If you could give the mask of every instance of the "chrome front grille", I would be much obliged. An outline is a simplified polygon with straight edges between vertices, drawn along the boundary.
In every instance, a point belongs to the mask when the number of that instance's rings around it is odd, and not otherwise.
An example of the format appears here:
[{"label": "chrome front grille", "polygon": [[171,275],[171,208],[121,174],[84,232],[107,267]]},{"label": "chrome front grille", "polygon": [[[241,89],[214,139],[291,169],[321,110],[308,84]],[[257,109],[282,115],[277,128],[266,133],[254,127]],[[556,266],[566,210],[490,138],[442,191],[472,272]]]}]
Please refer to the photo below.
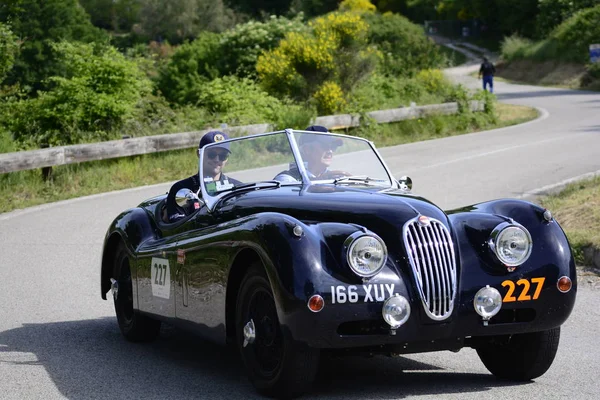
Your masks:
[{"label": "chrome front grille", "polygon": [[423,216],[419,216],[407,222],[403,228],[403,237],[411,267],[413,271],[423,306],[426,313],[431,319],[440,321],[449,317],[453,310],[457,284],[455,254],[452,239],[447,229],[440,221]]}]

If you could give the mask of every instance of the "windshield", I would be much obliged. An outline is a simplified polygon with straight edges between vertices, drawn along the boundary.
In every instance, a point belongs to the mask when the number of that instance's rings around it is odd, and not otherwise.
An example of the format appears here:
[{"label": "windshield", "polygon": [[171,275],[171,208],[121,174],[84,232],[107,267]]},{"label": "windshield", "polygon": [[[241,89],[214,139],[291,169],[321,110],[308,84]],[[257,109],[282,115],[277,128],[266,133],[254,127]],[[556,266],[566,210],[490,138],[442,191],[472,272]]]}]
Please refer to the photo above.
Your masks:
[{"label": "windshield", "polygon": [[344,136],[296,131],[294,137],[299,148],[303,164],[306,170],[308,178],[312,181],[325,181],[334,180],[338,182],[359,182],[379,185],[388,187],[392,184],[387,171],[369,142],[356,138]]},{"label": "windshield", "polygon": [[[204,188],[208,196],[215,196],[238,189],[256,189],[290,184],[299,185],[304,182],[302,169],[305,173],[304,177],[312,182],[334,182],[338,184],[359,184],[383,186],[388,187],[392,184],[385,168],[370,144],[366,141],[350,137],[298,131],[282,132],[246,137],[208,145],[203,148],[200,160],[200,169]],[[292,142],[297,149],[296,158],[292,149]]]}]

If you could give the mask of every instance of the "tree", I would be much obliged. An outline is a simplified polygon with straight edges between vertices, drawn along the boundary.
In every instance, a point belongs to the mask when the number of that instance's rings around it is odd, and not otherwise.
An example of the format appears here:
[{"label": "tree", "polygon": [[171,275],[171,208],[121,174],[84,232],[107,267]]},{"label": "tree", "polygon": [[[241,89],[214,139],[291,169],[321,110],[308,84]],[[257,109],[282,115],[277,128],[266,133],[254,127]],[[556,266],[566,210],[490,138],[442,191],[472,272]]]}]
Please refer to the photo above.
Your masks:
[{"label": "tree", "polygon": [[106,36],[91,24],[89,16],[76,0],[3,0],[8,2],[0,9],[0,22],[10,22],[13,32],[22,41],[20,53],[7,79],[8,84],[20,83],[22,87],[30,87],[34,90],[45,88],[44,80],[51,76],[60,74],[58,67],[51,48],[51,44],[56,41],[61,40],[89,42],[106,40]]},{"label": "tree", "polygon": [[2,57],[0,57],[0,85],[7,74],[11,69],[13,65],[18,49],[18,45],[15,37],[9,27],[1,23],[0,24],[0,54],[2,54]]},{"label": "tree", "polygon": [[547,37],[553,29],[572,16],[576,12],[581,9],[590,8],[600,4],[600,0],[539,0],[539,13],[536,24],[538,36],[541,38]]},{"label": "tree", "polygon": [[80,3],[90,15],[91,21],[96,27],[119,32],[126,32],[130,31],[133,25],[138,21],[140,5],[139,0],[79,0]]},{"label": "tree", "polygon": [[222,0],[140,0],[139,20],[141,33],[147,36],[151,40],[162,41],[167,40],[171,43],[180,43],[187,39],[194,39],[203,31],[220,32],[232,26],[234,22],[233,12],[225,6]]}]

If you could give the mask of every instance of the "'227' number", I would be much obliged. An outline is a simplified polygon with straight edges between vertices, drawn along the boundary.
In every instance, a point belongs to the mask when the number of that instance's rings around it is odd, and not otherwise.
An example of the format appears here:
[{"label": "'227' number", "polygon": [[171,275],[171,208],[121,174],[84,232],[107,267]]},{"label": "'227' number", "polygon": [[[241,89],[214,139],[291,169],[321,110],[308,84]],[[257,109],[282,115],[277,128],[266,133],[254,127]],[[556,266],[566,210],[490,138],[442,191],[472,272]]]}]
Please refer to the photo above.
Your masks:
[{"label": "'227' number", "polygon": [[159,264],[155,263],[154,265],[155,273],[155,280],[154,284],[160,285],[163,286],[166,284],[166,275],[168,266],[166,265]]},{"label": "'227' number", "polygon": [[[527,301],[532,300],[536,300],[539,296],[544,283],[545,279],[544,277],[539,277],[537,278],[531,278],[531,282],[527,279],[519,279],[516,283],[510,280],[503,281],[501,285],[504,287],[508,287],[508,290],[503,299],[503,302]],[[522,286],[522,289],[518,298],[513,295],[517,286]],[[531,284],[536,284],[535,292],[533,294],[533,298],[529,293]]]}]

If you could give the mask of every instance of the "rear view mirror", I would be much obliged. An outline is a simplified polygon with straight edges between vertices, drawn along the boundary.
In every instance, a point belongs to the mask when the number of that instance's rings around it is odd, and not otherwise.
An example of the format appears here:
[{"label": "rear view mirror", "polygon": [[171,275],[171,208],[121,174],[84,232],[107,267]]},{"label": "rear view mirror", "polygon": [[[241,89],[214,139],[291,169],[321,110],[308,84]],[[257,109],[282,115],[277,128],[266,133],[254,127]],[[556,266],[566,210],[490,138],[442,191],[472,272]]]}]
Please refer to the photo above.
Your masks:
[{"label": "rear view mirror", "polygon": [[190,215],[200,208],[205,204],[203,200],[198,197],[196,193],[191,190],[186,188],[187,189],[181,189],[177,192],[176,197],[176,204],[183,209],[186,215]]},{"label": "rear view mirror", "polygon": [[402,176],[398,181],[399,188],[402,190],[404,190],[408,191],[412,190],[412,180],[410,177],[406,176]]}]

